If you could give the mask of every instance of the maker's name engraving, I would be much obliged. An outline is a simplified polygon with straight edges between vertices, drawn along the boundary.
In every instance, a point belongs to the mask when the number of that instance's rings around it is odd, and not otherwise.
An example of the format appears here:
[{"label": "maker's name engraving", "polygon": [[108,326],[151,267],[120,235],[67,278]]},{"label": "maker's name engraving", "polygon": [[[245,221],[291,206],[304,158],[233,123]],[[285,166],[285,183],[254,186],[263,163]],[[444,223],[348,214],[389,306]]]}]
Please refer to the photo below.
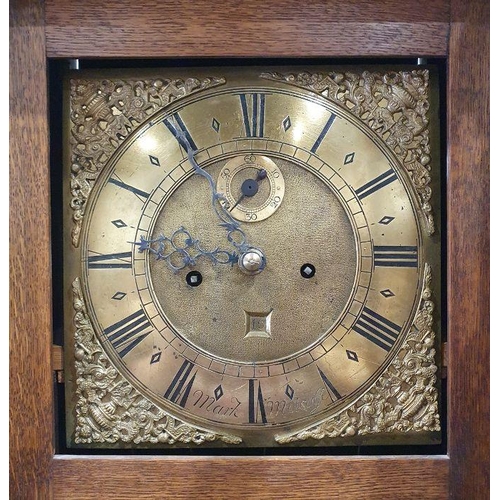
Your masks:
[{"label": "maker's name engraving", "polygon": [[203,409],[208,412],[229,417],[239,418],[236,412],[241,403],[235,396],[231,397],[230,404],[222,404],[216,400],[216,398],[205,393],[201,390],[196,390],[193,394],[193,407]]},{"label": "maker's name engraving", "polygon": [[291,400],[287,401],[285,399],[279,400],[265,400],[266,408],[266,414],[270,417],[278,418],[280,416],[290,415],[300,413],[304,413],[311,415],[316,412],[321,405],[326,391],[324,388],[319,388],[313,396],[309,398],[302,398],[296,397]]}]

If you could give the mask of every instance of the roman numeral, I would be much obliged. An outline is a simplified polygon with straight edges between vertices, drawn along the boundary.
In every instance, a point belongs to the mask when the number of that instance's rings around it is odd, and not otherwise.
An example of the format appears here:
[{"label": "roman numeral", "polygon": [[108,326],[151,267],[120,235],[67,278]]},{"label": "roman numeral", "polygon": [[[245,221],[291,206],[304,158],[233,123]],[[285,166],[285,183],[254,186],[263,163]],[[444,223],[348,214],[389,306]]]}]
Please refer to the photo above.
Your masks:
[{"label": "roman numeral", "polygon": [[184,408],[186,404],[196,376],[196,371],[188,381],[189,376],[195,364],[185,359],[182,365],[176,374],[164,395],[165,398],[175,403]]},{"label": "roman numeral", "polygon": [[259,381],[256,389],[255,379],[249,379],[249,423],[259,423],[259,413],[260,415],[260,419],[263,424],[267,424],[267,420],[262,392],[260,383]]},{"label": "roman numeral", "polygon": [[112,269],[121,268],[123,269],[132,268],[132,252],[126,252],[107,254],[89,255],[87,259],[89,269]]},{"label": "roman numeral", "polygon": [[337,116],[332,113],[328,120],[317,139],[313,146],[312,145],[311,152],[315,154],[317,150],[323,141],[326,135],[331,127],[333,123]]},{"label": "roman numeral", "polygon": [[352,326],[353,330],[376,345],[387,351],[389,351],[393,346],[401,330],[401,327],[380,315],[369,308],[365,307],[357,322]]},{"label": "roman numeral", "polygon": [[114,178],[109,178],[108,182],[133,193],[143,199],[142,201],[146,201],[149,196],[151,194],[127,184],[119,180]]},{"label": "roman numeral", "polygon": [[385,172],[356,190],[355,191],[358,196],[360,200],[372,194],[380,189],[397,180],[397,175],[391,168]]},{"label": "roman numeral", "polygon": [[418,263],[418,255],[416,246],[374,246],[374,265],[377,267],[417,267]]},{"label": "roman numeral", "polygon": [[[319,367],[317,367],[317,369],[322,380],[325,385],[330,396],[333,402],[337,400],[342,398],[341,394],[338,391],[333,385],[331,381],[330,381]],[[335,398],[334,400],[332,396],[332,394]]]},{"label": "roman numeral", "polygon": [[[246,137],[264,137],[265,107],[265,94],[261,93],[253,93],[251,94],[239,94],[245,128]],[[250,100],[251,106],[247,105]]]},{"label": "roman numeral", "polygon": [[152,330],[147,331],[151,326],[143,310],[139,310],[114,324],[103,330],[104,334],[118,354],[122,358],[133,349],[150,334]]},{"label": "roman numeral", "polygon": [[[190,150],[196,151],[198,148],[192,137],[189,132],[186,126],[178,113],[174,113],[171,117],[165,119],[163,122],[177,140],[182,148],[187,152],[186,146],[182,139],[179,138],[179,130],[183,132],[183,139],[188,143]],[[171,119],[173,119],[178,128],[172,123]]]}]

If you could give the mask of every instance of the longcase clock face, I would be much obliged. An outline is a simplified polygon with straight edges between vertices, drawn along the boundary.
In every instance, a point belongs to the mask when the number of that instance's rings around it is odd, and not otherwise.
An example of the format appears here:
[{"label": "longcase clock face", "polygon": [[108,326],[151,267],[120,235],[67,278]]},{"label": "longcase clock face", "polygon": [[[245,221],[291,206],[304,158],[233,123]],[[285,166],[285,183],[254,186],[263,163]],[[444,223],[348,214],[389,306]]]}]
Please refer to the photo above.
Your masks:
[{"label": "longcase clock face", "polygon": [[[249,446],[274,446],[331,439],[347,444],[363,442],[365,434],[435,435],[439,429],[432,323],[419,324],[429,298],[429,254],[437,251],[430,243],[430,216],[397,147],[352,108],[278,72],[246,69],[204,78],[105,80],[71,80],[73,133],[72,216],[65,229],[73,232],[66,266],[67,282],[73,293],[73,325],[68,335],[76,350],[67,356],[68,370],[76,374],[71,390],[70,444],[196,445],[209,442]],[[423,378],[400,367],[409,356],[429,371]],[[391,108],[387,99],[379,102],[381,121],[388,106],[394,122],[405,112]],[[83,191],[75,188],[84,176],[89,188],[79,205],[73,202]],[[370,408],[379,410],[383,426],[368,422]],[[384,85],[403,103],[406,95],[390,82]],[[414,72],[411,82],[416,88],[425,81],[425,72]],[[85,134],[89,115],[96,128]],[[131,118],[132,109],[140,110],[140,120]],[[390,427],[390,415],[400,422]]]}]

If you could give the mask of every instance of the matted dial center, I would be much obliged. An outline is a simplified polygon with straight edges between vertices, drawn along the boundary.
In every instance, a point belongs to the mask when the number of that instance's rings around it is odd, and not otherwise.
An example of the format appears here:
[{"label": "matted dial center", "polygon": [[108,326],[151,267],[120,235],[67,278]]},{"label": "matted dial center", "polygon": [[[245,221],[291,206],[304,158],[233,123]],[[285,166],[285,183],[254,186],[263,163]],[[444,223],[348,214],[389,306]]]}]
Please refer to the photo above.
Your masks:
[{"label": "matted dial center", "polygon": [[[272,156],[272,161],[278,166],[286,184],[287,194],[281,207],[266,219],[255,224],[242,223],[250,248],[234,266],[215,265],[208,259],[198,259],[196,269],[203,275],[203,283],[199,287],[187,286],[185,278],[189,268],[175,275],[161,260],[149,259],[152,285],[159,307],[168,323],[192,346],[217,358],[245,363],[263,362],[287,358],[305,350],[319,341],[337,324],[348,306],[356,278],[359,255],[351,221],[338,196],[317,176],[288,160]],[[184,225],[205,249],[231,249],[219,221],[212,211],[210,193],[205,178],[193,175],[178,187],[159,210],[151,238],[170,233]],[[228,161],[223,159],[204,168],[215,177],[226,168]],[[304,263],[314,264],[315,272],[313,278],[305,279],[300,273]],[[259,173],[256,169],[250,169],[238,186],[240,191],[244,180]]]}]

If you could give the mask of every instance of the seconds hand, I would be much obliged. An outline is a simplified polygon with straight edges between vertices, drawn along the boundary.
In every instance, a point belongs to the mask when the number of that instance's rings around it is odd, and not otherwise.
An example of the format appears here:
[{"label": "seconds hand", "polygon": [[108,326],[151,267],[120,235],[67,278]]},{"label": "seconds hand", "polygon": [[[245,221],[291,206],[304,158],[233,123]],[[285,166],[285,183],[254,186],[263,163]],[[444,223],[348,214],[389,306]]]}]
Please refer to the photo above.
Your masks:
[{"label": "seconds hand", "polygon": [[258,191],[258,183],[266,177],[267,173],[265,169],[260,169],[255,179],[249,179],[245,180],[242,184],[241,191],[242,193],[240,197],[229,211],[230,212],[237,206],[238,206],[245,197],[251,197],[255,195]]}]

